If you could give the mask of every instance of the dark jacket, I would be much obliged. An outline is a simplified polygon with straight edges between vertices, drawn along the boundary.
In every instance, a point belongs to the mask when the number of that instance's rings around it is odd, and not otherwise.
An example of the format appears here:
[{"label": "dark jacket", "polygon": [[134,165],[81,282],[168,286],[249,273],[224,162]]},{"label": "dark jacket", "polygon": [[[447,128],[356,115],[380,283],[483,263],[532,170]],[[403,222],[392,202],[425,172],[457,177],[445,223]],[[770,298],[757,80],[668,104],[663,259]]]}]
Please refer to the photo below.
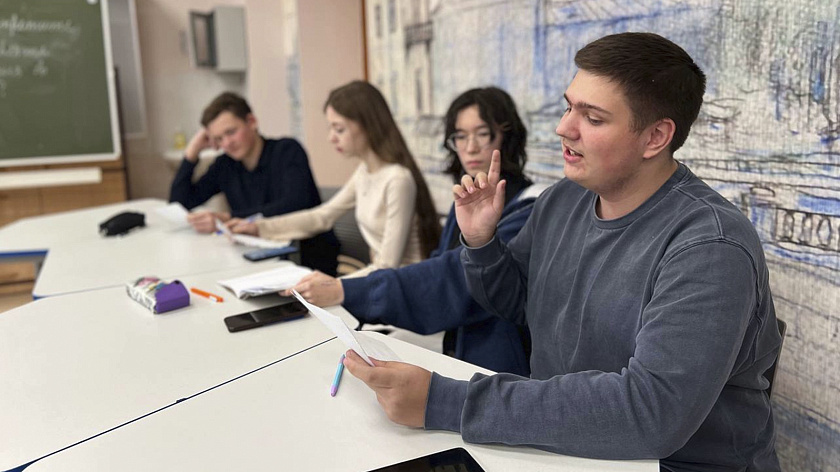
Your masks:
[{"label": "dark jacket", "polygon": [[[266,217],[274,216],[314,207],[322,203],[309,166],[306,152],[296,140],[289,138],[277,139],[264,139],[264,146],[256,168],[249,172],[242,163],[224,154],[216,158],[207,171],[197,182],[193,183],[192,178],[197,163],[192,163],[184,159],[171,185],[170,202],[180,202],[187,210],[199,206],[218,193],[224,194],[231,209],[232,216],[241,218],[260,213]],[[318,269],[329,274],[335,273],[339,243],[331,231],[300,241],[302,264]]]}]

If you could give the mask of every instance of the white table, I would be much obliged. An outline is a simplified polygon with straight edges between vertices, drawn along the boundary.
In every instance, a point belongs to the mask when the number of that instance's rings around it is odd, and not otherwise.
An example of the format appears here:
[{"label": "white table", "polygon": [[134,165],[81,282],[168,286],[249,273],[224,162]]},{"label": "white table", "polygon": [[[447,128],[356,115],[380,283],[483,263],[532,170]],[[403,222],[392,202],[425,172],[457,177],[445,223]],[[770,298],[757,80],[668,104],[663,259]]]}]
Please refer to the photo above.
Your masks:
[{"label": "white table", "polygon": [[[396,425],[387,419],[369,388],[346,372],[336,397],[330,397],[328,391],[343,346],[336,339],[127,425],[41,460],[26,468],[27,472],[64,471],[160,471],[179,470],[226,471],[235,470],[364,471],[454,447],[465,447],[488,472],[517,470],[544,471],[659,471],[658,461],[599,461],[557,455],[523,447],[483,446],[464,443],[460,435],[448,432],[430,432]],[[466,363],[373,333],[389,345],[402,359],[453,377],[467,379],[475,372],[484,370]]]},{"label": "white table", "polygon": [[[191,296],[191,306],[156,316],[128,297],[123,287],[92,291],[42,299],[4,313],[0,317],[0,457],[0,471],[16,467],[211,388],[331,338],[332,334],[317,320],[310,317],[232,334],[227,332],[223,317],[276,303],[277,298],[273,296],[241,301],[218,285],[214,281],[274,267],[288,262],[257,263],[250,267],[180,278],[189,287],[194,286],[225,297],[224,303],[217,304],[201,297]],[[339,306],[330,310],[342,317],[353,328],[356,320]]]},{"label": "white table", "polygon": [[99,224],[115,214],[126,211],[134,211],[146,213],[148,223],[156,224],[160,221],[152,211],[156,208],[165,206],[167,202],[157,199],[144,199],[90,208],[34,217],[23,218],[0,228],[0,259],[23,258],[42,258],[52,247],[70,242],[86,241],[98,241],[103,239],[98,232]]},{"label": "white table", "polygon": [[[175,227],[154,211],[167,205],[163,200],[148,199],[126,202],[87,209],[22,219],[0,229],[0,260],[31,260],[36,263],[43,260],[33,290],[33,298],[39,298],[122,285],[127,281],[147,274],[167,279],[222,269],[252,266],[241,255],[250,248],[231,244],[226,238],[216,235],[198,234],[188,227]],[[133,230],[124,236],[104,237],[98,233],[99,223],[122,211],[137,211],[145,214],[146,226]]]},{"label": "white table", "polygon": [[114,237],[86,240],[56,245],[51,248],[43,264],[33,289],[33,298],[39,298],[121,285],[140,276],[152,275],[167,279],[228,268],[253,267],[253,263],[245,259],[242,254],[254,248],[231,244],[223,235],[209,234],[197,234],[191,228],[171,229],[165,225],[133,231],[122,237]]}]

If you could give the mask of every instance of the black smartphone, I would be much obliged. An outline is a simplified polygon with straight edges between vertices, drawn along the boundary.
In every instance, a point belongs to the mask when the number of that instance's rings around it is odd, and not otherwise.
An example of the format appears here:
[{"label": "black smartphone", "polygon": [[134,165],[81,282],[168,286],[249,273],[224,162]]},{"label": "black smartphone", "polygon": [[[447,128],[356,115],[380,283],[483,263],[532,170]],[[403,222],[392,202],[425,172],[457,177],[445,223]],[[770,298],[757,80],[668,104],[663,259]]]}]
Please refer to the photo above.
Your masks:
[{"label": "black smartphone", "polygon": [[250,251],[243,254],[243,257],[250,261],[254,262],[276,257],[286,256],[294,253],[299,250],[293,246],[282,246],[284,247],[268,248],[262,248]]},{"label": "black smartphone", "polygon": [[308,311],[306,307],[296,300],[291,302],[276,306],[261,309],[237,315],[229,316],[224,319],[227,329],[231,332],[236,332],[279,322],[292,320],[300,318],[306,315]]},{"label": "black smartphone", "polygon": [[466,450],[462,448],[455,448],[443,451],[391,465],[370,471],[371,472],[435,472],[443,470],[450,470],[462,472],[484,472],[484,470]]}]

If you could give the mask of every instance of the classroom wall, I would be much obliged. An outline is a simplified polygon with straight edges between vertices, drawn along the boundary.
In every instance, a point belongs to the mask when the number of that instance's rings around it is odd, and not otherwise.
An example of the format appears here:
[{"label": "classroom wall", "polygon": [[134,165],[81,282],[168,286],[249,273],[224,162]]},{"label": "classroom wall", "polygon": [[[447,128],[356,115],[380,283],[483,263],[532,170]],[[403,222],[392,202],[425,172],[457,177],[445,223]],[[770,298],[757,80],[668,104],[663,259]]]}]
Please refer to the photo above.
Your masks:
[{"label": "classroom wall", "polygon": [[290,116],[287,112],[290,103],[288,90],[284,36],[286,32],[286,25],[284,19],[284,2],[276,0],[246,0],[246,26],[248,38],[249,57],[247,79],[248,98],[253,111],[258,118],[260,132],[267,136],[283,136],[291,134]]},{"label": "classroom wall", "polygon": [[[357,162],[342,159],[326,141],[326,128],[322,107],[329,90],[348,81],[364,77],[361,0],[312,0],[301,2],[294,0],[194,0],[174,2],[163,0],[136,1],[138,27],[149,130],[145,138],[126,140],[130,198],[167,198],[176,163],[164,159],[164,153],[173,148],[175,133],[181,130],[189,137],[198,129],[200,113],[209,101],[222,91],[231,90],[247,97],[258,119],[260,130],[266,137],[294,136],[301,140],[307,150],[317,183],[323,186],[338,186],[346,182]],[[189,10],[208,11],[219,5],[240,5],[245,7],[248,50],[248,73],[223,73],[192,67],[185,43]]]},{"label": "classroom wall", "polygon": [[347,180],[359,161],[341,157],[327,141],[327,127],[322,108],[330,90],[352,80],[364,78],[364,56],[361,0],[318,0],[296,1],[246,0],[250,46],[249,59],[248,96],[261,123],[261,129],[268,136],[284,135],[293,136],[300,140],[307,151],[316,181],[319,186],[342,186]]},{"label": "classroom wall", "polygon": [[364,60],[361,0],[306,0],[297,2],[298,14],[298,36],[299,40],[303,129],[305,145],[310,157],[311,165],[319,186],[339,186],[346,182],[359,160],[345,158],[337,154],[332,145],[327,142],[327,125],[323,112],[323,106],[330,90],[355,79],[364,79]]}]

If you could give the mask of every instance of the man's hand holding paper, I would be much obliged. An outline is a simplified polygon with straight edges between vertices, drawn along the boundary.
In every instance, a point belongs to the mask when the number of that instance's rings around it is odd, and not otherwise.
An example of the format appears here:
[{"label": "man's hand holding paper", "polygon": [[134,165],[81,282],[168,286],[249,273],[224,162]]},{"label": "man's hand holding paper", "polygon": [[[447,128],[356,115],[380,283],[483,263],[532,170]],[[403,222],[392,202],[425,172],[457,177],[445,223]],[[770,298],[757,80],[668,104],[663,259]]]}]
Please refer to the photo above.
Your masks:
[{"label": "man's hand holding paper", "polygon": [[372,359],[372,365],[365,364],[364,360],[352,351],[348,351],[344,363],[345,367],[354,376],[361,380],[376,393],[377,399],[390,420],[403,425],[414,427],[424,427],[425,411],[431,379],[431,372],[417,366],[407,363]]},{"label": "man's hand holding paper", "polygon": [[336,335],[341,342],[349,349],[358,354],[368,365],[373,366],[374,364],[370,357],[386,360],[399,360],[399,358],[389,347],[380,341],[370,337],[364,333],[351,330],[339,317],[306,301],[298,292],[292,290],[292,294],[320,321],[332,332]]}]

